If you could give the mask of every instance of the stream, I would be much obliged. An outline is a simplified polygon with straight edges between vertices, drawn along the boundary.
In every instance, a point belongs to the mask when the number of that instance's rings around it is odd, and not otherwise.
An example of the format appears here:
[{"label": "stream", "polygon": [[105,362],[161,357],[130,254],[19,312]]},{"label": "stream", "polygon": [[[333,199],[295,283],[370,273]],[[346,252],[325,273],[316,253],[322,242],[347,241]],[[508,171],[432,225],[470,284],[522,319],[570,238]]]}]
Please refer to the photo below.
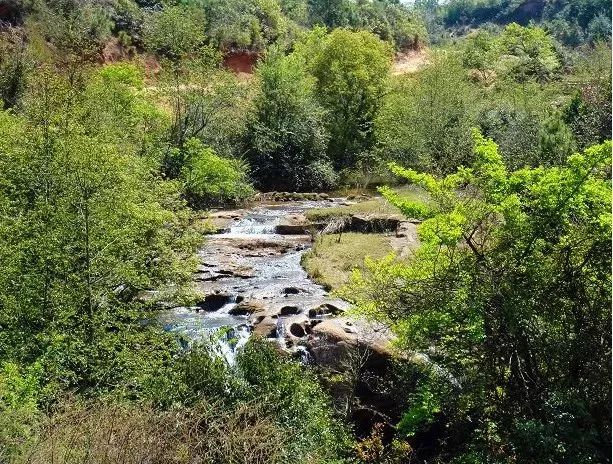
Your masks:
[{"label": "stream", "polygon": [[253,315],[237,311],[238,305],[257,307],[261,314],[269,314],[277,322],[272,331],[263,333],[267,338],[276,339],[286,349],[292,348],[306,356],[303,347],[288,347],[285,341],[286,326],[283,320],[289,317],[304,317],[309,311],[326,304],[343,309],[347,307],[347,302],[330,297],[323,287],[312,281],[301,266],[301,257],[311,246],[311,237],[307,235],[281,235],[276,233],[276,226],[287,216],[302,214],[308,209],[336,205],[340,200],[303,201],[257,206],[252,208],[235,218],[228,230],[208,237],[205,245],[199,252],[200,264],[194,278],[199,289],[206,297],[198,306],[173,308],[160,313],[160,319],[165,329],[179,334],[191,343],[195,341],[212,339],[216,347],[229,363],[233,363],[237,350],[246,343],[254,329]]}]

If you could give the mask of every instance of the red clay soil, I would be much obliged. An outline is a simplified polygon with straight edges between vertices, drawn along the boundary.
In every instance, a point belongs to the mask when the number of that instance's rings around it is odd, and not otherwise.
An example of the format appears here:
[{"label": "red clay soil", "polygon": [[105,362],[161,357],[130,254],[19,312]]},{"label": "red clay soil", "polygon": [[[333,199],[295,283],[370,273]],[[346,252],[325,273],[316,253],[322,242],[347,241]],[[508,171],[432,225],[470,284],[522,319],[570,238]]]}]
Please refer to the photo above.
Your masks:
[{"label": "red clay soil", "polygon": [[246,52],[243,51],[239,52],[228,52],[223,56],[223,66],[238,74],[242,73],[251,74],[253,73],[255,66],[260,55],[255,52]]}]

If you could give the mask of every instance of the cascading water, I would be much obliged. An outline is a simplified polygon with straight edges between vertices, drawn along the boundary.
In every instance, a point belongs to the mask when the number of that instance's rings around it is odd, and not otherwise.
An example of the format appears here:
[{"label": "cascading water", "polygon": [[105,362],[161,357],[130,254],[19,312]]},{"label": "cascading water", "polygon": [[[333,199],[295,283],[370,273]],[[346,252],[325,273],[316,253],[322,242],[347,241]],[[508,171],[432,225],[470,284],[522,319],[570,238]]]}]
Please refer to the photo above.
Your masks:
[{"label": "cascading water", "polygon": [[[219,309],[211,310],[211,305],[206,304],[198,307],[188,308],[180,307],[165,312],[160,316],[165,329],[182,335],[192,342],[211,340],[217,352],[225,357],[230,364],[234,363],[237,351],[246,343],[251,334],[249,315],[234,311],[241,301],[256,301],[269,310],[285,307],[299,308],[301,313],[330,299],[323,288],[310,280],[300,264],[301,255],[310,247],[310,237],[297,235],[285,236],[276,233],[276,227],[286,215],[299,214],[312,207],[330,206],[330,202],[296,202],[287,204],[266,206],[253,208],[231,226],[227,232],[210,236],[204,248],[200,251],[201,267],[207,271],[197,283],[203,293],[221,301]],[[285,322],[286,316],[278,315],[273,329],[275,337],[283,347],[286,335]],[[304,361],[308,361],[308,353],[304,350],[299,350]]]}]

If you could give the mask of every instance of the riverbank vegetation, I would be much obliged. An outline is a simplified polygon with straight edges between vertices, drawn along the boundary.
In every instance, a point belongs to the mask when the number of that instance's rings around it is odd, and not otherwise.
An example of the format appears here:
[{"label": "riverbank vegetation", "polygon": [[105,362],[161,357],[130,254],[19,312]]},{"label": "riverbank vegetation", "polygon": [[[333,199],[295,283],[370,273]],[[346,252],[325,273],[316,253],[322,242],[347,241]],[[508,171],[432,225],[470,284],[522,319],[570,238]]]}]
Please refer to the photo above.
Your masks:
[{"label": "riverbank vegetation", "polygon": [[328,289],[338,289],[347,284],[353,270],[364,263],[365,258],[381,259],[393,251],[388,234],[346,232],[346,233],[330,234],[322,235],[314,245],[314,249],[306,253],[303,258],[303,266],[311,278]]},{"label": "riverbank vegetation", "polygon": [[[611,441],[611,175],[611,4],[600,0],[515,2],[503,0],[417,1],[410,5],[390,0],[60,0],[11,0],[0,3],[0,428],[0,461],[10,463],[220,462],[235,463],[610,463]],[[191,347],[155,322],[159,308],[191,304],[201,298],[190,285],[204,237],[201,218],[212,208],[247,206],[257,191],[326,192],[345,189],[358,193],[352,204],[309,211],[307,220],[325,224],[354,214],[395,216],[398,223],[411,222],[420,238],[406,254],[402,231],[371,233],[341,232],[320,236],[302,261],[310,274],[353,304],[353,317],[371,320],[393,331],[393,356],[384,361],[350,342],[342,369],[299,364],[275,345],[253,336],[231,366],[215,353],[214,343]],[[398,60],[415,60],[414,65],[393,66]]]}]

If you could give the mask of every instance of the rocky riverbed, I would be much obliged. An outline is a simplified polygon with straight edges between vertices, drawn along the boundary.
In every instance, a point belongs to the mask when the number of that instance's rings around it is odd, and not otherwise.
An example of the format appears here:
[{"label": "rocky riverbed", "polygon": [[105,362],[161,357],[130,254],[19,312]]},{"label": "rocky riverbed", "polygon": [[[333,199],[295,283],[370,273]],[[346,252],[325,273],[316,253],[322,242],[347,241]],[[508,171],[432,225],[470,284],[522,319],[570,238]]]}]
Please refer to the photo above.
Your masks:
[{"label": "rocky riverbed", "polygon": [[205,297],[195,306],[174,308],[161,313],[161,320],[167,330],[179,333],[191,340],[216,339],[221,353],[232,363],[237,350],[254,334],[277,341],[282,349],[301,357],[304,361],[327,365],[334,364],[349,347],[367,346],[372,352],[382,356],[389,355],[389,333],[382,327],[377,327],[344,315],[349,304],[331,296],[319,285],[310,280],[300,264],[302,254],[311,247],[311,236],[292,232],[284,235],[281,225],[287,222],[287,218],[299,216],[309,209],[338,204],[344,200],[318,199],[256,206],[247,210],[219,212],[215,216],[217,233],[210,236],[199,254],[200,262],[194,281]]}]

